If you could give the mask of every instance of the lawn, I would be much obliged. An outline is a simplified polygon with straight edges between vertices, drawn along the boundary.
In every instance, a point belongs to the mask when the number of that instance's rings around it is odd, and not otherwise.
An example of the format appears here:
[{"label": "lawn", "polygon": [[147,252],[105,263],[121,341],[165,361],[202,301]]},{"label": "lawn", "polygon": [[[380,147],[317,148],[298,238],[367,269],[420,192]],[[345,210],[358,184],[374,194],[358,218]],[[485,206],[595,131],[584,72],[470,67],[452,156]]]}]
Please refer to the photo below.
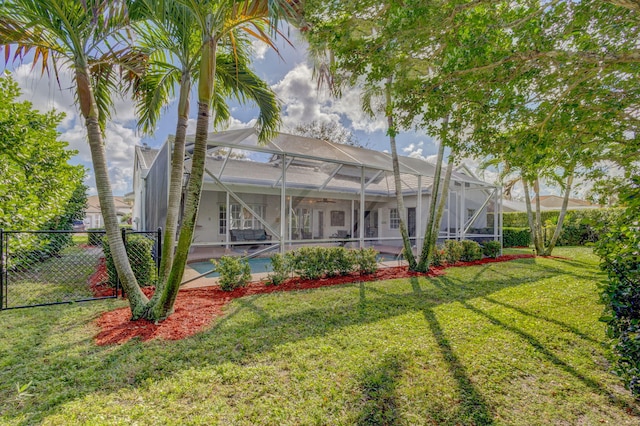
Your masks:
[{"label": "lawn", "polygon": [[507,424],[511,425],[582,424],[638,425],[638,406],[609,369],[598,286],[604,279],[589,248],[568,248],[553,253],[568,259],[539,258],[461,268],[450,268],[443,277],[381,281],[294,292],[252,296],[234,301],[207,331],[181,341],[135,341],[119,346],[97,347],[92,339],[98,331],[93,322],[101,313],[125,304],[116,300],[0,312],[0,424],[271,424],[275,425],[326,424]]}]

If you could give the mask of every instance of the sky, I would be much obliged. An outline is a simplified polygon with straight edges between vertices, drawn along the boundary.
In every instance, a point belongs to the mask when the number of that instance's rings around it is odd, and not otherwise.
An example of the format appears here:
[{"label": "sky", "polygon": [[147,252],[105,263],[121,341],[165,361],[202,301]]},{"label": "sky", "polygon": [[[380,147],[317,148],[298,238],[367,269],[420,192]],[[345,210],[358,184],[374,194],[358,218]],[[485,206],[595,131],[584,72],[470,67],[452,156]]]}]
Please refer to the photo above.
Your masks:
[{"label": "sky", "polygon": [[[371,149],[388,151],[389,147],[384,117],[369,118],[360,109],[360,92],[356,89],[345,91],[340,99],[331,98],[323,89],[319,93],[307,55],[305,43],[294,33],[289,38],[291,45],[283,40],[276,41],[280,55],[264,45],[255,45],[253,70],[273,88],[281,104],[283,125],[281,131],[286,132],[297,125],[314,121],[334,123],[351,131],[361,144]],[[79,151],[71,162],[87,167],[87,183],[90,196],[96,192],[85,128],[75,104],[70,74],[62,72],[59,79],[60,83],[46,75],[41,76],[38,68],[32,69],[31,62],[7,68],[22,89],[22,99],[30,101],[35,109],[46,111],[53,109],[66,114],[58,129],[61,134],[60,139],[69,142],[69,148]],[[172,102],[164,111],[158,127],[152,135],[145,135],[136,129],[136,119],[133,102],[115,97],[115,113],[107,125],[106,136],[106,145],[110,177],[114,195],[123,195],[132,190],[134,147],[145,143],[152,147],[160,147],[170,135],[175,133],[176,119],[176,101]],[[397,136],[398,154],[422,158],[433,158],[437,150],[437,142],[427,135],[413,132],[404,132]],[[252,105],[241,105],[231,102],[232,119],[227,128],[252,127],[257,116],[257,109]],[[188,133],[195,133],[195,103],[193,101]]]}]

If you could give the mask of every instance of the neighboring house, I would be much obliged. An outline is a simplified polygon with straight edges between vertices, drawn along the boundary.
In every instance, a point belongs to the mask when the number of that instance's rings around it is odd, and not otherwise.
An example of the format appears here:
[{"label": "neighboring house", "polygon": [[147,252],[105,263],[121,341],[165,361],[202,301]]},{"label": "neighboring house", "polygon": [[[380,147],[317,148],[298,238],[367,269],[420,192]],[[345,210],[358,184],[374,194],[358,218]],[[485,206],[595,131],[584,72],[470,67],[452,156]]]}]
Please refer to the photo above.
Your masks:
[{"label": "neighboring house", "polygon": [[[97,195],[87,197],[87,207],[85,211],[85,216],[84,221],[85,229],[98,228],[104,228],[104,222],[100,207],[100,203]],[[130,216],[132,212],[131,204],[125,202],[124,197],[114,196],[114,200],[118,216],[121,223],[128,214]]]},{"label": "neighboring house", "polygon": [[[377,246],[400,247],[399,212],[397,208],[391,156],[387,153],[282,133],[265,145],[259,144],[254,129],[242,129],[209,134],[205,179],[194,241],[195,246],[219,247],[240,246],[255,247],[256,243],[275,245],[282,249],[301,244],[348,244],[353,247]],[[463,171],[453,173],[440,233],[440,239],[501,239],[501,188],[482,181]],[[169,171],[173,141],[171,137],[154,156],[151,164],[146,160],[153,154],[145,147],[136,147],[134,179],[134,222],[144,231],[164,226],[167,208]],[[435,166],[417,158],[400,157],[401,178],[409,233],[415,245],[420,248],[428,217]],[[187,153],[183,185],[189,180],[191,161]],[[193,137],[188,137],[187,152],[193,151]]]},{"label": "neighboring house", "polygon": [[[146,144],[135,147],[134,160],[133,191],[132,196],[133,200],[132,221],[132,226],[134,230],[145,230],[142,225],[142,218],[145,216],[144,207],[146,203],[142,202],[146,189],[146,179],[150,168],[158,154],[159,150],[151,148]],[[166,173],[160,172],[156,179],[156,185],[158,180],[166,179],[167,189],[169,182],[169,168]],[[166,206],[164,213],[166,216]]]},{"label": "neighboring house", "polygon": [[[544,196],[540,196],[540,211],[560,210],[563,202],[563,197],[554,195],[548,195]],[[600,208],[600,206],[584,200],[569,198],[567,210],[589,209]],[[524,201],[504,200],[502,202],[504,212],[526,212],[526,205]],[[532,208],[535,212],[536,206],[535,199],[532,199]]]}]

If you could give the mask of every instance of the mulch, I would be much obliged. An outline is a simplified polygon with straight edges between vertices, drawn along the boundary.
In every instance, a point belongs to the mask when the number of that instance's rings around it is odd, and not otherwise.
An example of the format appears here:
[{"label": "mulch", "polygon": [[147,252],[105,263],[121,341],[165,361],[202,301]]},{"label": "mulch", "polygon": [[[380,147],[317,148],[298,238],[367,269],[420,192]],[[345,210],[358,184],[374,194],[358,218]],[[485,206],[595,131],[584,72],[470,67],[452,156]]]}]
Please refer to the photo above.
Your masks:
[{"label": "mulch", "polygon": [[[531,254],[504,255],[496,259],[489,258],[470,262],[459,262],[454,265],[434,267],[427,273],[410,272],[406,266],[402,266],[380,269],[376,273],[367,275],[354,274],[313,280],[297,278],[292,278],[277,286],[269,285],[263,282],[252,282],[248,286],[231,291],[223,291],[217,286],[179,290],[173,313],[164,321],[155,323],[145,320],[131,321],[131,310],[126,307],[103,313],[97,320],[97,325],[101,330],[95,338],[97,345],[121,344],[135,338],[145,341],[157,338],[168,340],[179,340],[195,334],[208,326],[214,318],[223,315],[224,307],[234,299],[251,295],[287,291],[303,290],[351,283],[413,277],[432,277],[443,275],[447,267],[456,266],[470,266],[535,257]],[[101,291],[101,283],[98,279],[101,268],[106,275],[106,270],[102,264],[90,279],[90,284],[95,291]],[[149,296],[153,293],[154,287],[146,287],[142,290]]]}]

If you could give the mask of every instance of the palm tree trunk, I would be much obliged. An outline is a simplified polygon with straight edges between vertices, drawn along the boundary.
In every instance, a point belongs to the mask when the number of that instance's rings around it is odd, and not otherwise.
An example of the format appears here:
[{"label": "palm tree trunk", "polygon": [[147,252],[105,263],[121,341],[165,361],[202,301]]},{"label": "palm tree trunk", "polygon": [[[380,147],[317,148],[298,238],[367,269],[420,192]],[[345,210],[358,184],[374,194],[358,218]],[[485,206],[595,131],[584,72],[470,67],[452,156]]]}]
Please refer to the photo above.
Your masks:
[{"label": "palm tree trunk", "polygon": [[544,254],[546,256],[550,256],[555,246],[560,235],[565,217],[567,211],[570,193],[572,189],[572,185],[574,177],[573,168],[568,175],[565,190],[563,201],[561,208],[556,226],[551,240],[549,244],[546,248]]},{"label": "palm tree trunk", "polygon": [[416,270],[416,262],[406,225],[407,221],[407,213],[404,204],[402,192],[402,184],[400,174],[399,162],[395,137],[396,131],[393,115],[393,107],[391,97],[391,88],[392,78],[389,76],[385,90],[386,98],[386,113],[387,119],[393,170],[396,198],[398,211],[400,218],[399,229],[403,241],[404,255],[409,264],[409,270]]},{"label": "palm tree trunk", "polygon": [[128,297],[133,319],[139,318],[148,300],[140,288],[131,267],[122,238],[109,177],[104,141],[98,118],[98,111],[91,84],[88,70],[78,69],[76,73],[76,81],[78,88],[78,94],[81,112],[85,118],[85,122],[99,200],[111,254],[120,281]]},{"label": "palm tree trunk", "polygon": [[191,172],[186,193],[184,213],[173,263],[164,289],[157,303],[147,311],[147,319],[156,321],[166,319],[172,312],[183,275],[197,220],[206,162],[206,153],[208,137],[208,129],[211,117],[210,102],[213,94],[215,79],[215,60],[217,40],[213,37],[205,41],[203,48],[198,89],[198,110],[194,149],[192,159]]},{"label": "palm tree trunk", "polygon": [[160,270],[160,276],[157,290],[162,290],[168,278],[174,258],[175,247],[182,196],[186,135],[188,123],[189,109],[189,98],[191,90],[191,77],[187,70],[182,76],[180,86],[178,110],[178,119],[172,154],[169,193],[167,215],[165,224],[163,246]]}]

